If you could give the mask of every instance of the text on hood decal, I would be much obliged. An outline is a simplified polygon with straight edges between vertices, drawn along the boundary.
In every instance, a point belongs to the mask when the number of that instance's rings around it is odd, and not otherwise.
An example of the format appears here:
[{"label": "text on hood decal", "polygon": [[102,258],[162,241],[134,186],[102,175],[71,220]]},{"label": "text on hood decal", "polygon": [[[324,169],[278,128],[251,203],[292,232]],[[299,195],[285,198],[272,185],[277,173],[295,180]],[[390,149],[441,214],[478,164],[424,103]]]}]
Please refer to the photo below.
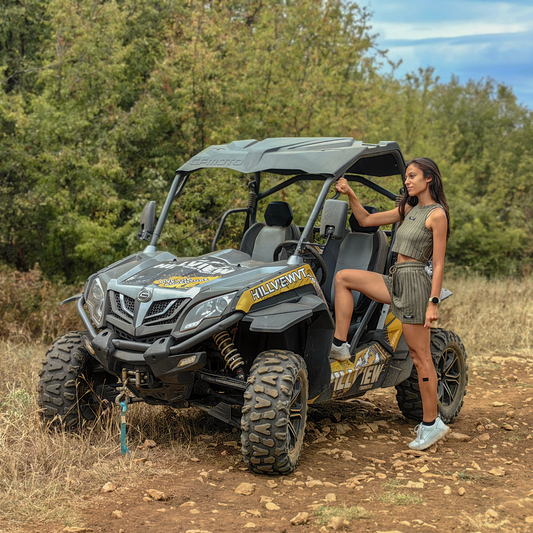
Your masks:
[{"label": "text on hood decal", "polygon": [[219,278],[221,276],[207,277],[183,276],[175,276],[165,279],[154,280],[153,284],[163,288],[190,288]]},{"label": "text on hood decal", "polygon": [[237,303],[236,310],[241,310],[247,313],[253,305],[272,297],[308,284],[314,285],[318,293],[319,287],[310,265],[304,264],[303,266],[264,282],[244,292]]}]

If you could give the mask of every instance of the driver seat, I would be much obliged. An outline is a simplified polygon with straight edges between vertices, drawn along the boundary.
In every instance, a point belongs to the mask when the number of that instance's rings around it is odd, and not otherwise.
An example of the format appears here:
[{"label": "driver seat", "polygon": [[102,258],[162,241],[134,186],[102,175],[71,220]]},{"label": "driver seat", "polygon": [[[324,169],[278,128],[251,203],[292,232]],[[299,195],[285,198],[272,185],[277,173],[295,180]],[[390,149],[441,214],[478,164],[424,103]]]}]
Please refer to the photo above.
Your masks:
[{"label": "driver seat", "polygon": [[298,227],[292,223],[293,217],[291,206],[286,202],[278,201],[273,201],[267,207],[264,215],[265,223],[258,222],[252,225],[245,233],[241,243],[240,250],[250,255],[253,260],[265,262],[271,262],[275,261],[273,255],[277,246],[283,242],[289,240],[299,240],[301,235]]}]

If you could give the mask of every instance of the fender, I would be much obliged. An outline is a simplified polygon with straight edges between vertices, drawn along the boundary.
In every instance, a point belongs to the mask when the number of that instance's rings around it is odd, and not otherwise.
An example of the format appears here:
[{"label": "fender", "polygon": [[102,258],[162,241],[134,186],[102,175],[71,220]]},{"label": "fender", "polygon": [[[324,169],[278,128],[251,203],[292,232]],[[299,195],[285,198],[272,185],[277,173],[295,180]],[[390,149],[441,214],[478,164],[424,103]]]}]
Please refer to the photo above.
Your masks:
[{"label": "fender", "polygon": [[[257,333],[283,333],[292,328],[297,328],[299,324],[305,323],[307,331],[307,342],[301,349],[300,355],[304,358],[308,371],[310,402],[329,388],[331,379],[331,368],[329,360],[329,351],[333,340],[334,328],[334,323],[326,304],[319,296],[308,294],[292,302],[285,302],[247,314],[243,317],[242,321],[250,322],[250,332]],[[294,335],[298,338],[296,331]]]},{"label": "fender", "polygon": [[256,333],[281,333],[302,322],[320,312],[327,311],[327,307],[323,300],[315,295],[306,295],[293,302],[285,302],[265,308],[249,313],[243,317],[242,322],[251,322],[250,331]]}]

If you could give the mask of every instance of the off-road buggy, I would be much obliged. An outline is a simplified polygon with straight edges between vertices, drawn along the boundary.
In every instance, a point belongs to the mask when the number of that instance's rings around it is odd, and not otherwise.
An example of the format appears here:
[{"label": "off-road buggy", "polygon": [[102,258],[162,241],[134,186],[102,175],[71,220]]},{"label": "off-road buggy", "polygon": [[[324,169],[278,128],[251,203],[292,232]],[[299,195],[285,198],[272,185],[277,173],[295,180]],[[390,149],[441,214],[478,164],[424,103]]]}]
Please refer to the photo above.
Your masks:
[{"label": "off-road buggy", "polygon": [[[146,248],[88,277],[83,293],[72,297],[86,331],[68,333],[56,340],[47,354],[38,385],[41,414],[49,424],[76,429],[95,417],[102,405],[114,402],[120,390],[123,398],[179,408],[194,406],[240,429],[244,462],[255,473],[288,474],[296,468],[302,449],[308,405],[362,395],[368,390],[395,386],[400,410],[408,418],[421,421],[422,409],[416,374],[402,332],[402,324],[385,306],[354,292],[354,308],[349,339],[353,356],[351,361],[330,363],[328,356],[334,332],[334,277],[340,269],[355,268],[386,273],[395,259],[390,250],[397,226],[388,231],[360,227],[352,216],[349,221],[347,201],[326,198],[340,177],[367,187],[391,200],[391,208],[397,195],[377,184],[380,177],[397,176],[401,187],[406,164],[397,143],[366,144],[349,138],[285,138],[260,141],[244,140],[207,148],[179,168],[155,227],[155,202],[150,202],[142,213],[140,238],[151,241]],[[156,247],[173,201],[182,193],[191,174],[203,168],[231,169],[250,177],[247,207],[226,211],[213,241],[212,252],[198,257],[177,257]],[[438,392],[439,412],[444,422],[452,422],[461,409],[467,383],[466,351],[456,333],[432,328],[431,349],[439,379]],[[291,205],[282,201],[269,202],[264,212],[264,223],[255,219],[272,194],[301,181],[323,184],[305,226],[292,225]],[[246,221],[239,249],[215,250],[227,219],[235,213],[245,213]],[[282,181],[264,191],[261,186],[264,174],[281,176]]]}]

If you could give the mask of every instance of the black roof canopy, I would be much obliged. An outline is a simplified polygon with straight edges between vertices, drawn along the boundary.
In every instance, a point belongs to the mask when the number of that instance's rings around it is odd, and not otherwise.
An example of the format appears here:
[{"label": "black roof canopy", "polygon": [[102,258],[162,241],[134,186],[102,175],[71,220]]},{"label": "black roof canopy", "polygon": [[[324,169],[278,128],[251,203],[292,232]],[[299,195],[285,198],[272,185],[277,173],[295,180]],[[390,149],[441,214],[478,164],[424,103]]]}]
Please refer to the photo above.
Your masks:
[{"label": "black roof canopy", "polygon": [[311,137],[309,138],[271,138],[261,141],[253,140],[240,140],[226,144],[210,146],[192,158],[177,170],[181,172],[191,172],[204,168],[229,168],[243,173],[268,172],[285,175],[303,174],[319,174],[328,177],[339,177],[346,173],[361,174],[378,177],[404,174],[405,162],[398,144],[394,142],[381,142],[377,144],[370,144],[347,137]]}]

